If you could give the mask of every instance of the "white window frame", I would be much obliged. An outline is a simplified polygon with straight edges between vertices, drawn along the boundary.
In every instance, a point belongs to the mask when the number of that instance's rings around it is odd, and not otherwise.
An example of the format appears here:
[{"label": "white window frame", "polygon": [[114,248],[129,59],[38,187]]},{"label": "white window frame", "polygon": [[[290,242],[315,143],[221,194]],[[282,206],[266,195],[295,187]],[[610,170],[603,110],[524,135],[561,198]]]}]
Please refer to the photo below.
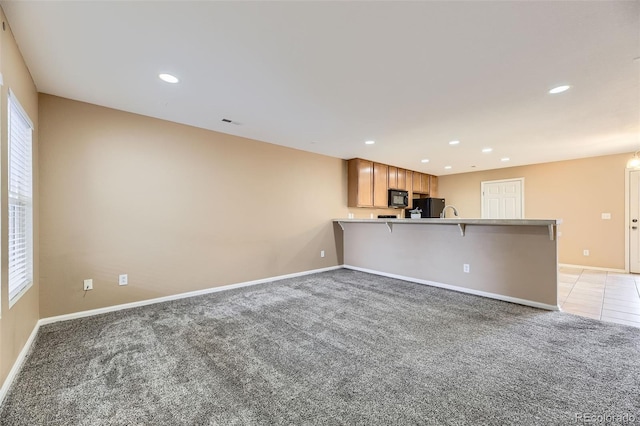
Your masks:
[{"label": "white window frame", "polygon": [[[34,268],[33,261],[34,247],[33,222],[33,124],[13,92],[9,90],[7,114],[8,120],[8,204],[8,283],[9,309],[32,287],[34,279]],[[25,214],[25,252],[24,277],[20,276],[21,282],[16,286],[12,281],[13,265],[12,250],[12,235],[14,230],[12,226],[11,213],[12,206],[24,204]],[[16,142],[12,142],[12,122],[15,114],[19,115],[15,118],[23,122],[29,130],[27,142],[18,148]],[[12,173],[12,169],[21,166],[23,170],[22,174],[27,174],[28,183],[25,189],[16,192]],[[27,147],[27,151],[23,154],[28,157],[23,164],[16,164],[12,159],[12,149],[23,149]],[[16,288],[12,295],[11,288],[13,283]]]}]

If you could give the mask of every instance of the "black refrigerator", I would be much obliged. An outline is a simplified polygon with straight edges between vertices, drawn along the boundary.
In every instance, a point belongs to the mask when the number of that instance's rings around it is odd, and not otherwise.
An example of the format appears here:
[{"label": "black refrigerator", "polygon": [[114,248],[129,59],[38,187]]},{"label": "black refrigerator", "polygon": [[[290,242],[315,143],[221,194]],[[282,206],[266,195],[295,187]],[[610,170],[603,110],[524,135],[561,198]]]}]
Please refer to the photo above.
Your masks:
[{"label": "black refrigerator", "polygon": [[[423,211],[421,213],[421,218],[439,218],[440,214],[443,210],[445,206],[445,198],[420,198],[418,199],[413,199],[411,209],[419,208]],[[406,217],[410,217],[409,208],[406,211]]]}]

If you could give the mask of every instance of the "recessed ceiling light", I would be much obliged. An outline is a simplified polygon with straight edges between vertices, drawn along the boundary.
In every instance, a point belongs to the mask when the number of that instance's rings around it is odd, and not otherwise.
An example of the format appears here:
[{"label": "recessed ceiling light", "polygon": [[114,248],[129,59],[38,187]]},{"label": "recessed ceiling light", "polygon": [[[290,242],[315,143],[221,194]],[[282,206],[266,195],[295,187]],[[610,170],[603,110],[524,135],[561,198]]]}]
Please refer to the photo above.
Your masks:
[{"label": "recessed ceiling light", "polygon": [[488,147],[487,148],[483,148],[482,151],[484,153],[488,153],[492,152],[492,148]]},{"label": "recessed ceiling light", "polygon": [[568,90],[571,86],[567,85],[562,85],[553,88],[550,90],[549,91],[550,94],[556,94],[564,92]]},{"label": "recessed ceiling light", "polygon": [[500,161],[505,162],[510,161],[510,158],[506,157],[502,157]]},{"label": "recessed ceiling light", "polygon": [[421,162],[423,163],[427,163],[431,160],[427,159],[422,159]]},{"label": "recessed ceiling light", "polygon": [[371,140],[369,140],[364,142],[366,143],[364,144],[371,145],[375,144],[375,141]]},{"label": "recessed ceiling light", "polygon": [[452,166],[448,166],[450,165],[446,166],[443,168],[448,170],[452,168]]},{"label": "recessed ceiling light", "polygon": [[451,145],[456,145],[460,143],[460,141],[458,140],[453,140],[448,143]]},{"label": "recessed ceiling light", "polygon": [[179,81],[180,80],[176,77],[170,74],[162,73],[163,74],[159,74],[159,78],[164,81],[168,83],[178,83]]}]

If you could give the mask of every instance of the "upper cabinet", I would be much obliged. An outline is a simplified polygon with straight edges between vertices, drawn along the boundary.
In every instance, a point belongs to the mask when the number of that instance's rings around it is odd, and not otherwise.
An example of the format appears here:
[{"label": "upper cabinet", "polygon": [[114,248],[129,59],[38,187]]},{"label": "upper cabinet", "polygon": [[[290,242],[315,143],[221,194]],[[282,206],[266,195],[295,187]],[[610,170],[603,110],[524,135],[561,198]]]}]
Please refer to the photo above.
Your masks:
[{"label": "upper cabinet", "polygon": [[373,188],[373,206],[380,208],[388,208],[388,170],[389,166],[383,164],[375,163],[373,165],[373,173],[374,177]]},{"label": "upper cabinet", "polygon": [[429,191],[430,197],[438,197],[438,177],[436,176],[430,175],[429,177],[430,193]]},{"label": "upper cabinet", "polygon": [[392,166],[388,166],[388,187],[394,189],[398,189],[397,173],[398,169],[397,167]]},{"label": "upper cabinet", "polygon": [[397,176],[398,188],[396,189],[404,190],[408,190],[410,189],[408,183],[407,177],[408,171],[404,169],[397,169]]},{"label": "upper cabinet", "polygon": [[430,195],[430,181],[432,176],[430,175],[417,172],[413,172],[412,183],[412,189],[414,194]]},{"label": "upper cabinet", "polygon": [[437,188],[437,177],[392,166],[356,158],[348,161],[348,207],[365,207],[388,208],[388,189],[408,190],[410,199],[419,197],[436,196],[435,192]]},{"label": "upper cabinet", "polygon": [[407,184],[407,170],[399,168],[392,166],[388,166],[388,188],[391,189],[404,190],[408,190],[409,188]]},{"label": "upper cabinet", "polygon": [[373,207],[373,162],[367,160],[357,159],[353,159],[348,161],[348,207]]}]

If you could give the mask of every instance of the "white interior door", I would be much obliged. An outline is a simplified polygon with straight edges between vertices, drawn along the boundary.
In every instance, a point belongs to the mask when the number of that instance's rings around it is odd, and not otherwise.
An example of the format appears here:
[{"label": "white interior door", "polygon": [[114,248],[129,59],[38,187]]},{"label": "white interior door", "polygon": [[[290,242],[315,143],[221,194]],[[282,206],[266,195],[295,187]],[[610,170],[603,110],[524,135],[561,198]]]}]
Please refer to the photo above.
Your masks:
[{"label": "white interior door", "polygon": [[630,172],[629,185],[629,225],[629,268],[631,273],[640,273],[640,203],[640,171],[634,171],[636,170]]},{"label": "white interior door", "polygon": [[482,218],[495,219],[522,219],[524,215],[524,198],[523,194],[524,178],[507,180],[481,182],[482,200]]}]

